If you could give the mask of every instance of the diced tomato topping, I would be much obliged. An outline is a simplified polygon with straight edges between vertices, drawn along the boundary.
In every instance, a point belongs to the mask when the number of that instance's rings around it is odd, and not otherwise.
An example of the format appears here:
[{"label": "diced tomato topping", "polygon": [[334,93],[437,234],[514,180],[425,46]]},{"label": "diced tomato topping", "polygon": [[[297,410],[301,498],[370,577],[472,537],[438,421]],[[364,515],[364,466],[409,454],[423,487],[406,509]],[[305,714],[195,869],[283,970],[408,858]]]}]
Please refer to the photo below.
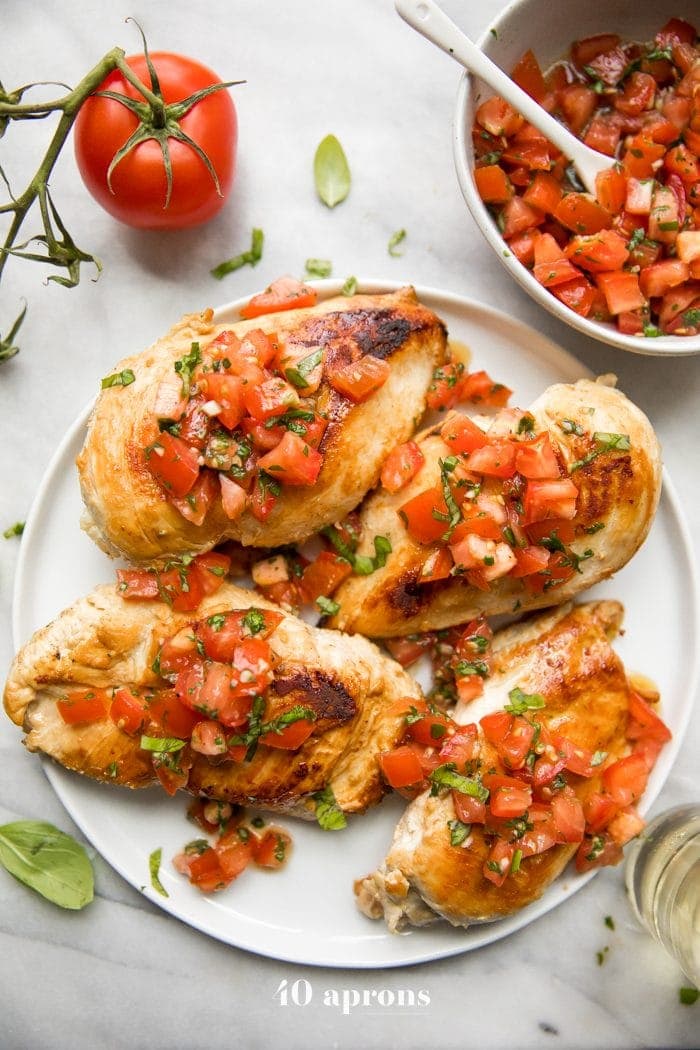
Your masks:
[{"label": "diced tomato topping", "polygon": [[317,450],[313,449],[298,435],[287,430],[280,443],[258,461],[258,467],[285,484],[293,486],[310,486],[315,484],[323,463],[323,457]]},{"label": "diced tomato topping", "polygon": [[479,448],[474,449],[470,454],[467,462],[469,470],[491,477],[504,478],[512,477],[515,472],[516,448],[511,442],[494,440]]},{"label": "diced tomato topping", "polygon": [[278,827],[271,826],[265,830],[261,836],[252,836],[253,862],[260,867],[271,869],[279,869],[286,863],[291,852],[292,840],[290,834]]},{"label": "diced tomato topping", "polygon": [[291,277],[282,277],[273,282],[265,291],[253,297],[247,305],[241,308],[240,313],[243,318],[252,318],[266,314],[291,309],[310,307],[316,303],[317,293],[314,289]]},{"label": "diced tomato topping", "polygon": [[151,474],[163,487],[167,493],[177,498],[184,498],[191,490],[199,475],[198,452],[179,438],[164,430],[155,442],[145,450],[146,464]]},{"label": "diced tomato topping", "polygon": [[257,385],[250,385],[244,388],[244,400],[247,411],[256,420],[264,421],[272,417],[283,414],[290,408],[296,408],[299,403],[299,397],[295,388],[285,380],[280,377],[273,377]]},{"label": "diced tomato topping", "polygon": [[243,397],[244,389],[243,381],[239,376],[217,373],[208,373],[205,378],[207,395],[221,407],[216,414],[219,421],[226,427],[231,430],[238,426],[244,416],[245,410]]},{"label": "diced tomato topping", "polygon": [[453,727],[453,721],[446,716],[438,712],[431,712],[426,703],[417,702],[411,706],[416,708],[416,714],[420,716],[407,725],[406,733],[409,738],[426,747],[442,747],[447,737],[448,730]]},{"label": "diced tomato topping", "polygon": [[617,761],[603,770],[602,778],[605,789],[613,800],[619,807],[623,808],[636,802],[641,796],[646,786],[649,773],[647,766],[642,756],[638,754],[632,754]]},{"label": "diced tomato topping", "polygon": [[457,791],[453,791],[452,796],[455,812],[457,819],[466,824],[484,824],[486,821],[486,805],[485,801]]},{"label": "diced tomato topping", "polygon": [[116,726],[124,732],[130,735],[141,733],[148,720],[149,714],[147,700],[132,689],[127,687],[121,687],[115,691],[110,710],[110,717]]},{"label": "diced tomato topping", "polygon": [[304,596],[308,602],[313,603],[320,596],[330,596],[345,579],[352,574],[352,567],[347,560],[330,551],[322,551],[303,571],[300,583]]},{"label": "diced tomato topping", "polygon": [[394,448],[385,461],[380,476],[381,483],[386,490],[392,493],[399,491],[404,486],[419,472],[424,462],[424,455],[415,441],[408,441]]},{"label": "diced tomato topping", "polygon": [[159,597],[158,577],[155,571],[136,569],[125,570],[120,568],[116,573],[117,579],[117,588],[121,597],[130,600],[153,600]]},{"label": "diced tomato topping", "polygon": [[529,480],[526,486],[523,503],[526,526],[550,518],[570,520],[575,517],[578,491],[574,483],[568,478],[559,478],[554,480]]},{"label": "diced tomato topping", "polygon": [[497,838],[490,850],[487,860],[483,866],[483,876],[498,887],[502,886],[510,872],[516,845],[501,838]]},{"label": "diced tomato topping", "polygon": [[506,173],[499,164],[480,166],[475,171],[475,179],[478,192],[485,203],[502,204],[509,200],[513,195],[513,188]]},{"label": "diced tomato topping", "polygon": [[199,526],[203,523],[210,508],[220,493],[220,487],[217,482],[216,474],[209,470],[202,470],[187,496],[181,499],[171,496],[170,501],[184,518]]},{"label": "diced tomato topping", "polygon": [[629,719],[626,734],[629,740],[637,740],[649,738],[664,743],[671,739],[671,732],[649,704],[635,690],[631,689],[629,695]]},{"label": "diced tomato topping", "polygon": [[390,786],[397,789],[409,787],[420,783],[423,778],[423,770],[416,752],[409,746],[404,745],[396,748],[392,751],[382,754],[380,761],[383,774]]},{"label": "diced tomato topping", "polygon": [[301,719],[282,728],[280,732],[270,732],[262,735],[259,742],[272,749],[297,750],[310,737],[314,729],[313,721],[306,719]]},{"label": "diced tomato topping", "polygon": [[434,636],[429,633],[418,635],[393,638],[384,640],[384,644],[393,658],[404,667],[408,667],[415,662],[431,648],[434,643]]},{"label": "diced tomato topping", "polygon": [[413,539],[422,544],[429,544],[441,538],[447,530],[448,513],[442,490],[438,488],[432,488],[423,491],[408,501],[399,509],[399,513],[406,525],[407,530]]},{"label": "diced tomato topping", "polygon": [[327,367],[327,374],[328,380],[332,387],[341,394],[356,403],[364,402],[386,382],[391,372],[391,367],[388,361],[368,355],[359,360],[338,368],[334,367]]},{"label": "diced tomato topping", "polygon": [[85,724],[105,719],[110,708],[110,696],[107,690],[100,688],[90,688],[72,691],[63,699],[57,700],[56,705],[62,720],[69,725]]}]

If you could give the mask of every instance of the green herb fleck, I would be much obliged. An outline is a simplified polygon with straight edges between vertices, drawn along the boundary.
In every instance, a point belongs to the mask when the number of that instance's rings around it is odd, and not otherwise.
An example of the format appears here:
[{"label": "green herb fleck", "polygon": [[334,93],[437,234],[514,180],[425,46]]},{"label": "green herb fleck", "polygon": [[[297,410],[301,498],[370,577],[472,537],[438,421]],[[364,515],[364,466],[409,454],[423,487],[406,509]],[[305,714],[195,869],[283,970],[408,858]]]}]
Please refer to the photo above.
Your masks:
[{"label": "green herb fleck", "polygon": [[246,265],[254,266],[259,262],[262,257],[263,242],[264,240],[263,231],[258,228],[253,228],[251,238],[251,246],[249,250],[245,251],[234,257],[221,263],[210,271],[212,276],[219,280],[228,274],[237,270]]},{"label": "green herb fleck", "polygon": [[691,987],[681,987],[679,990],[679,1000],[682,1005],[694,1005],[700,996],[700,992],[697,988]]},{"label": "green herb fleck", "polygon": [[317,822],[322,829],[328,831],[339,830],[345,828],[347,823],[345,815],[338,805],[332,789],[329,785],[324,789],[315,793],[312,797],[315,803],[315,814]]},{"label": "green herb fleck", "polygon": [[312,258],[308,258],[305,263],[305,269],[307,277],[323,278],[327,278],[331,276],[332,272],[332,262],[326,259]]},{"label": "green herb fleck", "polygon": [[349,276],[345,281],[340,292],[344,296],[352,296],[356,294],[358,285],[357,277],[353,276]]},{"label": "green herb fleck", "polygon": [[316,604],[324,616],[335,616],[339,611],[341,607],[340,604],[332,599],[325,596],[319,596],[316,600]]},{"label": "green herb fleck", "polygon": [[615,930],[615,924],[611,915],[607,915],[604,920],[606,926],[611,930]]},{"label": "green herb fleck", "polygon": [[447,821],[447,825],[450,831],[450,844],[453,846],[461,846],[469,836],[471,832],[471,825],[464,823],[457,819]]},{"label": "green herb fleck", "polygon": [[23,534],[25,526],[25,522],[18,521],[11,526],[4,530],[3,535],[6,540]]},{"label": "green herb fleck", "polygon": [[190,352],[174,363],[174,370],[181,377],[182,383],[182,397],[187,398],[190,394],[192,376],[196,368],[201,362],[201,354],[199,342],[192,342]]},{"label": "green herb fleck", "polygon": [[285,375],[289,382],[299,388],[304,388],[309,386],[307,378],[312,371],[321,363],[323,355],[323,349],[320,347],[310,354],[298,361],[295,366],[291,367],[285,369]]},{"label": "green herb fleck", "polygon": [[505,711],[518,715],[524,714],[527,710],[537,710],[545,707],[545,699],[539,694],[526,694],[520,687],[516,687],[508,693],[510,703],[503,706]]},{"label": "green herb fleck", "polygon": [[101,382],[101,389],[105,389],[117,386],[127,386],[135,381],[135,373],[130,369],[125,369],[120,372],[109,375],[103,378]]},{"label": "green herb fleck", "polygon": [[428,778],[432,784],[431,791],[432,796],[438,794],[440,788],[448,788],[453,789],[484,802],[488,800],[489,792],[477,779],[457,773],[455,763],[447,763],[439,766],[429,774]]},{"label": "green herb fleck", "polygon": [[151,884],[154,890],[160,895],[167,898],[169,894],[163,886],[159,878],[159,873],[162,856],[162,849],[158,848],[149,855],[149,865]]},{"label": "green herb fleck", "polygon": [[390,238],[387,247],[388,253],[393,257],[400,257],[404,252],[397,250],[399,245],[404,241],[407,235],[406,230],[402,228],[394,232]]},{"label": "green herb fleck", "polygon": [[178,738],[162,737],[154,737],[142,735],[140,739],[140,749],[148,751],[163,754],[176,752],[184,748],[186,741]]},{"label": "green herb fleck", "polygon": [[577,461],[570,465],[569,470],[569,474],[587,465],[599,456],[610,451],[617,451],[626,452],[630,450],[631,444],[629,436],[622,434],[602,432],[594,432],[593,437],[596,447],[580,460]]},{"label": "green herb fleck", "polygon": [[264,629],[266,623],[264,614],[261,610],[251,607],[243,618],[243,624],[251,636],[254,636]]}]

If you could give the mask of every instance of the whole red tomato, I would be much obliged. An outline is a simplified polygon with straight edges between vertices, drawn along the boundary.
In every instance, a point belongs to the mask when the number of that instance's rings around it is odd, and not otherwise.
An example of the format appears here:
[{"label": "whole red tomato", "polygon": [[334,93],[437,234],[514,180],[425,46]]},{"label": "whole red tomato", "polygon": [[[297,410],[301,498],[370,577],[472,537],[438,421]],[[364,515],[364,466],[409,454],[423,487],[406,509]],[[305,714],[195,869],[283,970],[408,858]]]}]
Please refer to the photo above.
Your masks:
[{"label": "whole red tomato", "polygon": [[[201,99],[179,120],[180,129],[209,157],[219,185],[194,147],[171,136],[167,138],[172,170],[170,197],[166,207],[168,187],[161,143],[153,138],[140,142],[115,164],[108,184],[108,170],[115,156],[139,127],[138,116],[117,100],[93,96],[84,103],[75,122],[75,153],[81,175],[90,193],[115,218],[131,226],[149,229],[174,229],[198,225],[211,219],[223,206],[233,184],[237,143],[237,120],[235,107],[228,90],[224,88]],[[150,57],[157,73],[162,97],[166,105],[183,101],[202,89],[221,81],[214,72],[194,60],[173,53],[155,52]],[[143,96],[117,69],[105,79],[99,89],[116,92],[147,106]],[[125,61],[150,90],[151,80],[144,55],[135,55]]]}]

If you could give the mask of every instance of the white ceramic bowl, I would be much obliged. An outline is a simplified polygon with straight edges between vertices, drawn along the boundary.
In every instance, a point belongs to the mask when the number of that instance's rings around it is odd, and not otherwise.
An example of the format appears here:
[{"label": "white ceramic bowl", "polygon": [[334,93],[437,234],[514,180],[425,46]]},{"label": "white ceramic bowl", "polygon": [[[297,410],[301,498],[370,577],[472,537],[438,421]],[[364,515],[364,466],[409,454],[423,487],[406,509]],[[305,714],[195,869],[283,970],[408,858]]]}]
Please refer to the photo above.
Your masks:
[{"label": "white ceramic bowl", "polygon": [[[684,18],[697,26],[700,21],[699,0],[633,0],[589,0],[582,6],[566,0],[513,0],[486,30],[478,42],[479,47],[501,68],[509,72],[524,52],[531,48],[544,70],[566,55],[572,41],[605,32],[617,32],[624,40],[649,41],[670,17]],[[479,80],[465,73],[459,87],[454,120],[454,156],[459,182],[470,211],[496,255],[512,276],[538,303],[565,323],[591,337],[622,349],[649,355],[691,355],[700,353],[700,336],[664,336],[649,338],[622,334],[611,324],[592,321],[580,316],[565,306],[535,280],[534,276],[511,254],[505,255],[506,246],[491,215],[479,196],[473,177],[474,157],[471,134],[475,112],[481,102],[494,92]]]}]

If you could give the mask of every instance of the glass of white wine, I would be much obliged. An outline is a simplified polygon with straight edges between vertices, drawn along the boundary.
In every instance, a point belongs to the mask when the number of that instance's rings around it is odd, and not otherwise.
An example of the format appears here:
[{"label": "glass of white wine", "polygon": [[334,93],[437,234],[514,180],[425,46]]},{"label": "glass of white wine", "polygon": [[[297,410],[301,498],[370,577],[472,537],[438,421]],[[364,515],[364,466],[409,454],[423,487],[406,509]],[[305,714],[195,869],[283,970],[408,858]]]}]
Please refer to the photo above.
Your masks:
[{"label": "glass of white wine", "polygon": [[679,963],[685,975],[696,987],[700,987],[700,803],[673,808],[655,818],[630,847],[625,873],[626,887],[633,911],[639,920]]}]

